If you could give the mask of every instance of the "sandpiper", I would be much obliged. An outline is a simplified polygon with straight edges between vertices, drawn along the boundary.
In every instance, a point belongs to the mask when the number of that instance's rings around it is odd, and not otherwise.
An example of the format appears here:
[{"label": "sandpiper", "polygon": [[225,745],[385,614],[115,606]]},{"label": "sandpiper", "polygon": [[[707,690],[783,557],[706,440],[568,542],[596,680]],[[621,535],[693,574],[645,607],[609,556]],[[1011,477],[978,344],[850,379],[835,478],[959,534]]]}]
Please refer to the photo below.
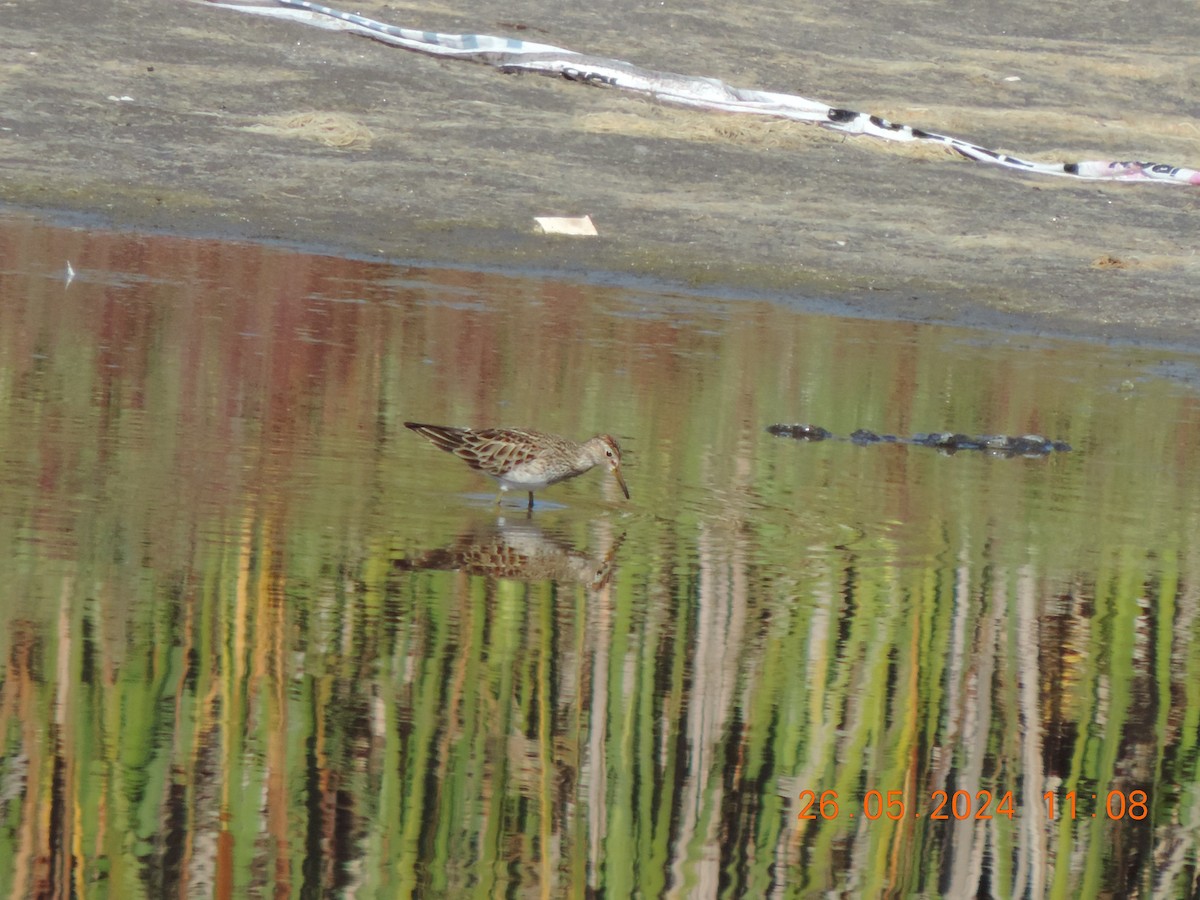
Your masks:
[{"label": "sandpiper", "polygon": [[533,430],[494,428],[474,429],[406,422],[405,426],[423,436],[439,448],[457,455],[471,467],[499,480],[500,490],[496,498],[498,505],[505,490],[526,490],[529,498],[528,508],[532,509],[534,491],[580,475],[601,464],[606,464],[615,477],[626,498],[630,496],[620,468],[621,451],[616,439],[603,433],[581,443],[555,435]]}]

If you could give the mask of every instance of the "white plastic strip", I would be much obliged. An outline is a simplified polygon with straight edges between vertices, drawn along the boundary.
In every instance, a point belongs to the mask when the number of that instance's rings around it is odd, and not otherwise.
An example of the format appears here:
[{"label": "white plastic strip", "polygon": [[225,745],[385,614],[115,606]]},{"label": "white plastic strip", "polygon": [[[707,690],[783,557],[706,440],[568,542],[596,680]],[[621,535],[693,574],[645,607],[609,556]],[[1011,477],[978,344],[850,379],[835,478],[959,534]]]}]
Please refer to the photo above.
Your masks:
[{"label": "white plastic strip", "polygon": [[205,4],[255,15],[281,18],[325,29],[350,32],[427,55],[462,59],[489,65],[508,72],[530,72],[634,92],[668,104],[718,111],[762,115],[812,123],[847,134],[866,135],[890,141],[938,143],[969,159],[1027,173],[1058,176],[1094,181],[1116,181],[1200,185],[1200,170],[1143,161],[1084,161],[1064,163],[1032,162],[985,148],[958,138],[890,122],[881,117],[834,107],[798,96],[733,87],[717,79],[647,70],[623,61],[591,56],[549,45],[487,35],[435,33],[394,26],[303,0],[277,0],[278,6],[258,6],[216,2]]}]

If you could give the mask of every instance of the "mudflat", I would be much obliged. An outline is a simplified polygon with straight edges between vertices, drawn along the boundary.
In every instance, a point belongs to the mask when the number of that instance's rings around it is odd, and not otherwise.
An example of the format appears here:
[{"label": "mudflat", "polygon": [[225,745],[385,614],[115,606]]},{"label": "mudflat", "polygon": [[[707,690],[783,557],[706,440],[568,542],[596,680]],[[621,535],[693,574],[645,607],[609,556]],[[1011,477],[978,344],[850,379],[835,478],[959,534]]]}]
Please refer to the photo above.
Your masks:
[{"label": "mudflat", "polygon": [[[616,91],[537,76],[507,76],[480,64],[437,60],[356,37],[245,15],[186,0],[4,3],[0,33],[0,202],[11,208],[86,214],[103,225],[273,240],[355,254],[459,265],[543,269],[590,278],[637,276],[727,290],[821,299],[870,315],[987,324],[1200,347],[1200,271],[1196,225],[1200,188],[1083,182],[1015,174],[926,149],[842,136],[810,125],[669,108]],[[1200,168],[1196,94],[1200,78],[1200,20],[1183,7],[1149,9],[1118,0],[1053,5],[1021,0],[1003,4],[769,2],[736,8],[706,0],[681,6],[617,0],[600,4],[550,4],[540,0],[477,0],[471,4],[366,2],[352,10],[394,24],[429,30],[506,35],[753,88],[799,94],[1039,160],[1138,159]],[[598,238],[547,236],[534,226],[535,215],[591,215]]]}]

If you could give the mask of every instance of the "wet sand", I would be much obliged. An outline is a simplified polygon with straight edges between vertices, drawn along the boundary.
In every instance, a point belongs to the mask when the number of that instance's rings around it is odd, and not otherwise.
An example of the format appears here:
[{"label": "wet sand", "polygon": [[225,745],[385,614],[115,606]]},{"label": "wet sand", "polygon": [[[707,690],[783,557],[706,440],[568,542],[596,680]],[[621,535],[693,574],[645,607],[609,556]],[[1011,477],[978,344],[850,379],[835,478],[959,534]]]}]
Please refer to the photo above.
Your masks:
[{"label": "wet sand", "polygon": [[[869,315],[991,325],[1200,347],[1200,274],[1195,225],[1200,189],[1136,184],[1106,185],[1027,177],[934,153],[832,134],[812,126],[666,108],[614,91],[420,56],[371,41],[174,0],[75,4],[46,0],[6,7],[0,37],[0,200],[9,209],[83,215],[99,225],[275,241],[360,255],[456,265],[550,270],[579,278],[643,277],[732,292],[768,292]],[[1193,100],[1200,73],[1200,22],[1183,7],[1169,14],[1110,0],[1087,5],[989,4],[970,9],[931,3],[766,4],[731,13],[708,1],[683,9],[621,0],[604,4],[549,5],[542,0],[485,0],[470,5],[357,3],[352,9],[391,23],[440,31],[504,34],[753,88],[796,93],[1040,160],[1141,159],[1200,168],[1200,133]],[[534,228],[534,215],[591,214],[600,238],[547,237]],[[320,120],[288,120],[302,113],[335,114],[349,143],[332,147]]]}]

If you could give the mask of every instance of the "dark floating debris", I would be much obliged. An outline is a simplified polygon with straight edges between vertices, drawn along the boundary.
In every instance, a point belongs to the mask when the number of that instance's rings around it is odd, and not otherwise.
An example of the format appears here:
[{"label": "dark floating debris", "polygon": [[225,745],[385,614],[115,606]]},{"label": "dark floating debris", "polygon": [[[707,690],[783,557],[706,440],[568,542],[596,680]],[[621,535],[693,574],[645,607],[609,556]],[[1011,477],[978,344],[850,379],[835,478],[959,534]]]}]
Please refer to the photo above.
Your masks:
[{"label": "dark floating debris", "polygon": [[782,424],[767,426],[767,432],[780,437],[788,437],[793,439],[811,441],[820,441],[833,438],[832,433],[818,426],[803,424],[786,425]]},{"label": "dark floating debris", "polygon": [[850,435],[850,441],[857,444],[864,445],[876,443],[898,443],[902,441],[894,435],[880,435],[874,432],[864,429],[858,429]]},{"label": "dark floating debris", "polygon": [[772,435],[805,441],[847,440],[860,446],[879,443],[906,444],[931,447],[948,456],[960,451],[979,451],[996,457],[1043,457],[1056,452],[1069,452],[1073,448],[1065,442],[1050,440],[1040,435],[1030,434],[1019,436],[997,435],[985,435],[974,437],[959,433],[919,433],[907,438],[886,434],[882,435],[865,429],[856,430],[848,438],[840,438],[820,426],[799,423],[795,424],[774,424],[767,426],[766,431]]}]

